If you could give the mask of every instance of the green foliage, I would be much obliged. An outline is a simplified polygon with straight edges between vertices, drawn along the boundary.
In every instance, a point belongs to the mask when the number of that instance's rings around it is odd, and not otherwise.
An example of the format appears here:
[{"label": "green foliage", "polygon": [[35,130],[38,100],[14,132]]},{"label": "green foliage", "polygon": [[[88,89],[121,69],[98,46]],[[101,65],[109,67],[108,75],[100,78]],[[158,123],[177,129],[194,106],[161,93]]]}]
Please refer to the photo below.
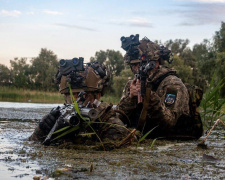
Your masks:
[{"label": "green foliage", "polygon": [[108,86],[109,86],[108,91],[109,89],[110,93],[113,93],[113,87],[112,89],[113,81],[114,76],[119,76],[121,71],[124,69],[124,64],[123,57],[121,53],[122,52],[111,50],[107,49],[109,50],[103,51],[102,50],[100,51],[95,53],[95,57],[91,57],[90,60],[91,62],[96,61],[105,65],[109,71],[110,75],[110,80]]},{"label": "green foliage", "polygon": [[225,22],[221,22],[221,26],[220,30],[215,32],[214,39],[214,45],[215,49],[219,52],[225,52]]},{"label": "green foliage", "polygon": [[5,85],[9,85],[11,81],[10,82],[11,78],[11,74],[10,71],[7,66],[0,64],[0,78],[1,76],[0,80],[0,84],[1,86]]},{"label": "green foliage", "polygon": [[201,102],[201,107],[203,111],[202,110],[201,115],[204,125],[207,127],[211,127],[215,120],[224,116],[225,114],[223,110],[223,106],[225,105],[225,99],[221,99],[220,96],[220,92],[223,87],[224,87],[225,83],[221,79],[215,86],[215,75],[212,79],[212,80],[209,87],[205,93],[204,92],[203,98]]},{"label": "green foliage", "polygon": [[100,50],[100,51],[95,53],[95,57],[91,57],[90,60],[91,62],[96,61],[97,61],[102,64],[105,64],[108,68],[111,74],[112,75],[116,75],[117,77],[124,68],[124,64],[123,57],[121,53],[121,52],[113,50],[109,50],[109,49],[105,51]]},{"label": "green foliage", "polygon": [[176,39],[173,41],[174,40],[169,40],[165,42],[165,46],[169,48],[173,53],[179,56],[183,54],[184,50],[186,49],[188,44],[189,44],[190,41],[187,39],[186,40],[180,39]]},{"label": "green foliage", "polygon": [[[189,43],[189,39],[181,39],[169,40],[164,43],[166,47],[172,50],[174,57],[173,67],[177,70],[178,74],[183,81],[192,84],[196,84],[204,90],[207,88],[208,84],[211,80],[214,73],[216,73],[215,82],[220,80],[225,76],[224,71],[225,67],[225,23],[221,21],[221,26],[218,32],[216,31],[212,42],[206,39],[204,39],[202,43],[194,45],[192,50],[188,47]],[[10,61],[11,67],[9,68],[0,64],[0,85],[27,89],[46,91],[51,91],[58,90],[58,87],[53,83],[53,79],[56,72],[58,64],[57,56],[52,51],[42,48],[38,56],[32,59],[30,63],[28,63],[26,58],[15,58]],[[122,54],[118,51],[110,50],[109,49],[105,51],[101,50],[95,53],[95,56],[90,58],[91,62],[96,60],[108,67],[111,74],[111,81],[109,82],[109,86],[108,99],[116,99],[121,96],[122,89],[127,81],[127,77],[132,77],[132,74],[130,70],[125,68]],[[221,96],[225,97],[225,86],[221,90]]]},{"label": "green foliage", "polygon": [[26,102],[30,101],[33,103],[63,103],[64,101],[64,96],[57,92],[50,92],[31,90],[26,90],[13,87],[5,86],[0,86],[0,101],[4,101],[19,102]]},{"label": "green foliage", "polygon": [[14,86],[18,88],[28,88],[31,82],[30,73],[30,67],[27,63],[27,59],[25,58],[17,59],[19,58],[14,58],[14,60],[10,60],[11,68],[11,81]]},{"label": "green foliage", "polygon": [[57,71],[58,63],[57,57],[52,51],[42,48],[40,53],[38,57],[34,58],[31,62],[32,64],[31,69],[36,86],[37,87],[41,87],[41,89],[49,91],[54,89],[57,87],[54,88],[54,75],[55,75]]},{"label": "green foliage", "polygon": [[[225,82],[224,80],[225,76],[225,52],[220,52],[222,53],[217,53],[216,66],[217,68],[216,73],[218,80],[222,80],[222,82]],[[223,97],[225,97],[225,86],[224,86],[221,88],[220,95]]]},{"label": "green foliage", "polygon": [[[216,64],[216,53],[214,49],[213,45],[209,40],[205,39],[202,43],[198,44],[195,44],[193,48],[193,54],[196,60],[198,69],[199,71],[198,75],[199,79],[204,79],[210,82],[215,71],[215,68],[213,68]],[[205,85],[202,86],[202,88],[205,89]]]},{"label": "green foliage", "polygon": [[176,69],[178,75],[182,80],[184,83],[188,83],[193,84],[194,82],[194,77],[192,75],[193,72],[191,67],[187,65],[185,65],[183,60],[179,57],[175,55],[174,58],[172,66],[175,70]]},{"label": "green foliage", "polygon": [[120,76],[115,76],[113,80],[113,87],[115,94],[116,97],[121,97],[123,90],[123,89],[125,86],[128,80],[132,79],[134,75],[133,74],[131,70],[129,69],[125,69],[121,71]]},{"label": "green foliage", "polygon": [[120,100],[120,97],[117,97],[113,94],[108,94],[110,93],[106,94],[102,97],[101,96],[101,101],[109,103],[114,103],[112,104],[117,105]]},{"label": "green foliage", "polygon": [[[150,130],[138,140],[137,147],[138,147],[141,142],[146,139],[149,134],[156,128],[159,126],[157,126],[155,127],[154,128]],[[153,147],[154,142],[155,144],[156,139],[152,142],[151,147]]]}]

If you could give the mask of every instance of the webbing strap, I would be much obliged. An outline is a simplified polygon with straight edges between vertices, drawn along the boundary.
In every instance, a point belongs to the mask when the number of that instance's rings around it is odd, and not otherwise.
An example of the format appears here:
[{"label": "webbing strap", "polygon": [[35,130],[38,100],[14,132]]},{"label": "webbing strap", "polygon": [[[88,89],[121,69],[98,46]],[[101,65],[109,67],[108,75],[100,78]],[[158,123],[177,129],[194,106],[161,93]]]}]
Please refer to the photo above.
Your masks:
[{"label": "webbing strap", "polygon": [[147,114],[147,110],[149,106],[150,97],[151,93],[151,88],[149,87],[146,88],[146,93],[145,98],[143,104],[143,106],[139,120],[137,128],[138,130],[142,131],[143,128],[145,124]]}]

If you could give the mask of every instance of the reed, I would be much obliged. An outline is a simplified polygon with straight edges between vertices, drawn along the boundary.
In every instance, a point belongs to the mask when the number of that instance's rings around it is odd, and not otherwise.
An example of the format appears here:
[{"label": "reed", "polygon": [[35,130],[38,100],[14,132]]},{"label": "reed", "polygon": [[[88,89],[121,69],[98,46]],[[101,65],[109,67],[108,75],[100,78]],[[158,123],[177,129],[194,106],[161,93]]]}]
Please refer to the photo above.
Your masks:
[{"label": "reed", "polygon": [[64,96],[57,92],[52,92],[40,91],[32,90],[20,89],[12,87],[0,87],[0,101],[17,102],[23,102],[42,103],[63,103],[64,101]]},{"label": "reed", "polygon": [[[58,92],[54,92],[40,91],[35,90],[21,89],[13,87],[7,87],[3,86],[1,87],[0,88],[0,101],[15,102],[23,102],[42,103],[64,103],[64,96]],[[115,105],[119,103],[120,98],[116,97],[112,94],[106,94],[100,99],[103,101],[108,103],[112,103]]]},{"label": "reed", "polygon": [[200,108],[201,107],[202,110],[201,113],[202,120],[205,127],[208,128],[212,126],[216,120],[217,119],[222,119],[224,122],[225,110],[225,98],[221,98],[220,96],[220,92],[222,88],[225,84],[223,79],[220,81],[216,83],[215,82],[215,75],[211,81],[210,85],[206,92],[204,93]]}]

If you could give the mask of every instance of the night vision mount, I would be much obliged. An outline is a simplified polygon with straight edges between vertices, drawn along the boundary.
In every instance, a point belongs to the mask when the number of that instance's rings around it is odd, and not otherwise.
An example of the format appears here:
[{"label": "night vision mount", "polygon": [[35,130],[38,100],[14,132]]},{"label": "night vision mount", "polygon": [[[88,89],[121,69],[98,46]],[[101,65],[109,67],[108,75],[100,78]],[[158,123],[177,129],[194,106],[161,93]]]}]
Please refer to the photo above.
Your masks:
[{"label": "night vision mount", "polygon": [[138,59],[139,57],[139,52],[138,48],[137,48],[140,43],[139,40],[139,34],[134,35],[136,36],[132,35],[128,36],[130,37],[126,37],[122,36],[120,40],[121,40],[122,44],[122,46],[121,46],[126,52],[130,59],[131,60]]},{"label": "night vision mount", "polygon": [[60,67],[59,71],[60,71],[61,74],[66,76],[67,75],[71,73],[71,72],[75,72],[84,71],[84,58],[80,57],[78,58],[74,58],[70,60],[62,59],[59,61]]}]

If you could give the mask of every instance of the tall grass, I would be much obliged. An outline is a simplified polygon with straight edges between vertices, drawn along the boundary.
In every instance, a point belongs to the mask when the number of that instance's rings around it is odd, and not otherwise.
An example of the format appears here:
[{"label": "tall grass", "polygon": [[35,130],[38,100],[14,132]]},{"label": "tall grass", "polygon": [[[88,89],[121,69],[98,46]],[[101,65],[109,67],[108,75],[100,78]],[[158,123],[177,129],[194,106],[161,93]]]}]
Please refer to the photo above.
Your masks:
[{"label": "tall grass", "polygon": [[62,103],[64,102],[64,98],[63,95],[58,92],[51,92],[39,91],[31,90],[21,89],[10,87],[0,87],[0,101],[19,102],[25,102],[44,103]]},{"label": "tall grass", "polygon": [[220,92],[222,88],[225,84],[223,80],[219,81],[214,87],[215,81],[215,79],[213,78],[208,89],[207,90],[204,94],[203,97],[201,104],[202,112],[201,110],[201,115],[204,126],[207,128],[211,127],[216,119],[221,119],[224,121],[225,119],[223,119],[225,114],[225,99],[220,97]]},{"label": "tall grass", "polygon": [[[64,103],[64,96],[58,92],[52,92],[40,91],[32,90],[20,89],[13,87],[6,87],[2,86],[4,87],[0,87],[0,101],[15,102],[24,102],[43,103]],[[117,97],[112,94],[106,94],[100,99],[105,102],[110,103],[110,102],[116,105],[119,101],[121,99]]]}]

